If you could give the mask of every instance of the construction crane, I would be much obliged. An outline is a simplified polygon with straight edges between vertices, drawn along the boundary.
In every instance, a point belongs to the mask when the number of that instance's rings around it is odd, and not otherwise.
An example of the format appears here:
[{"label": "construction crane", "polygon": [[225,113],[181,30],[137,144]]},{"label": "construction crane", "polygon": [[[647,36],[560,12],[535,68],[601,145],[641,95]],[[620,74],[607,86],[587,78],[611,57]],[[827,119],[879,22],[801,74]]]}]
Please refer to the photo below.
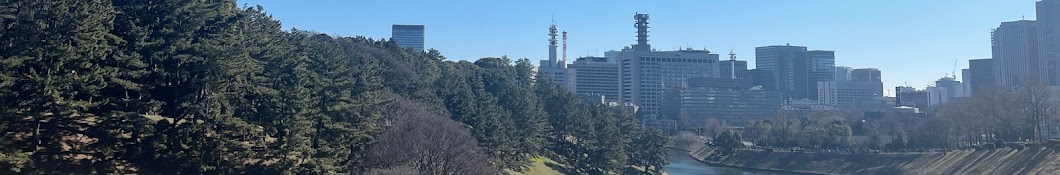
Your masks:
[{"label": "construction crane", "polygon": [[957,65],[959,61],[959,59],[955,59],[955,60],[951,74],[952,74],[952,78],[955,79],[956,79],[956,71]]}]

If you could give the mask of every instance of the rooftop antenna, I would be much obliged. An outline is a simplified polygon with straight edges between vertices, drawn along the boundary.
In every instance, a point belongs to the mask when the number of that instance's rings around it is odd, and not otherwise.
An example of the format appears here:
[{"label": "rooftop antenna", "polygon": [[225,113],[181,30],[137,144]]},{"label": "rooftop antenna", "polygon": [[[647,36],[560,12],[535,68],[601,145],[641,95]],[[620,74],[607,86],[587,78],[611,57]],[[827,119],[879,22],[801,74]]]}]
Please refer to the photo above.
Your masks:
[{"label": "rooftop antenna", "polygon": [[567,31],[564,30],[562,33],[562,54],[562,63],[565,64],[566,64],[567,58]]},{"label": "rooftop antenna", "polygon": [[[547,66],[550,67],[561,67],[560,64],[557,51],[558,43],[558,35],[559,35],[557,26],[554,20],[554,18],[551,22],[549,29],[549,60],[548,60],[551,65]],[[543,64],[542,67],[546,67]]]},{"label": "rooftop antenna", "polygon": [[730,49],[730,54],[729,52],[730,60],[730,67],[731,65],[730,72],[730,78],[733,79],[737,79],[736,75],[735,74],[736,55],[732,49]]},{"label": "rooftop antenna", "polygon": [[648,43],[648,33],[649,25],[648,27],[649,21],[648,23],[649,15],[647,14],[640,14],[639,12],[634,14],[635,21],[635,25],[634,25],[637,30],[636,35],[637,40],[637,44],[633,48],[634,51],[640,51],[649,52],[654,51]]}]

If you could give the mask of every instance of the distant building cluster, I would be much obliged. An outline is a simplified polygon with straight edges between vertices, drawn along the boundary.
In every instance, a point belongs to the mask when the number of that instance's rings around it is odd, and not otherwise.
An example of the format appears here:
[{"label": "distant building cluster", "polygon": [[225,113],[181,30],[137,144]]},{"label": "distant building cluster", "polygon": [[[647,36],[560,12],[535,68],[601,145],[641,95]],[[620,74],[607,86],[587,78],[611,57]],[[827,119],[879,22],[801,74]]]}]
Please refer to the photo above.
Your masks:
[{"label": "distant building cluster", "polygon": [[[835,51],[810,49],[806,47],[787,44],[755,47],[755,67],[750,69],[747,61],[736,60],[736,53],[729,52],[728,59],[721,59],[719,54],[706,49],[694,49],[656,50],[649,43],[649,14],[634,14],[635,44],[620,49],[605,52],[603,57],[590,56],[577,58],[567,64],[567,31],[561,31],[554,22],[548,27],[548,59],[540,62],[536,73],[541,77],[566,87],[581,98],[584,103],[608,105],[635,112],[645,124],[669,127],[685,125],[697,125],[713,117],[735,127],[749,121],[777,115],[778,110],[808,111],[841,110],[878,113],[885,112],[928,112],[946,103],[995,91],[1010,91],[1030,86],[1050,86],[1060,94],[1060,0],[1041,0],[1036,3],[1037,20],[1020,20],[1003,22],[990,33],[992,45],[992,58],[968,60],[969,68],[960,70],[961,78],[957,78],[956,62],[952,74],[944,76],[923,89],[906,86],[894,87],[893,98],[885,95],[881,70],[874,68],[857,68],[837,66]],[[422,51],[424,47],[424,25],[393,25],[393,41],[400,46]],[[1060,127],[1050,127],[1053,135],[1060,135]]]},{"label": "distant building cluster", "polygon": [[821,110],[890,111],[895,109],[894,97],[885,97],[881,73],[879,69],[840,67],[835,66],[835,51],[821,50],[809,50],[806,46],[779,45],[756,47],[755,52],[755,69],[748,69],[747,61],[736,60],[736,53],[729,52],[728,59],[722,60],[720,55],[709,50],[688,48],[673,50],[656,50],[648,42],[649,14],[635,14],[634,18],[636,33],[636,44],[624,48],[605,52],[603,57],[588,56],[575,59],[572,63],[567,64],[566,49],[567,32],[560,30],[554,22],[549,28],[548,60],[541,60],[537,72],[540,76],[567,87],[586,103],[603,104],[635,110],[644,124],[670,131],[679,126],[701,126],[712,117],[731,126],[741,126],[750,121],[768,119],[783,109],[807,111]]},{"label": "distant building cluster", "polygon": [[[649,43],[649,14],[634,14],[635,43],[622,49],[605,52],[603,57],[590,56],[577,58],[567,64],[567,31],[561,31],[554,22],[548,27],[548,59],[540,62],[536,73],[541,77],[566,87],[581,98],[583,103],[609,105],[636,113],[644,124],[659,127],[700,126],[711,117],[733,126],[740,126],[750,121],[776,116],[779,110],[789,110],[803,113],[827,110],[841,110],[877,113],[884,112],[903,112],[920,113],[959,99],[1000,90],[1014,90],[1030,86],[1047,86],[1060,87],[1060,0],[1043,0],[1036,2],[1037,20],[1019,20],[1002,23],[991,32],[992,58],[968,60],[968,69],[960,69],[961,79],[957,78],[956,66],[952,75],[945,76],[923,89],[905,86],[893,88],[893,97],[885,96],[881,70],[874,68],[857,68],[837,66],[835,50],[811,50],[807,47],[787,44],[755,47],[755,67],[750,69],[747,61],[736,60],[736,53],[729,52],[728,59],[721,59],[719,54],[706,49],[656,50]],[[424,51],[424,25],[392,25],[392,40],[402,47]],[[1050,130],[1060,132],[1060,126]]]},{"label": "distant building cluster", "polygon": [[[1060,93],[1060,0],[1043,0],[1035,2],[1037,20],[1028,20],[1024,19],[1013,21],[1003,22],[990,33],[992,58],[968,60],[969,68],[962,70],[963,84],[950,79],[940,79],[933,88],[929,86],[929,91],[936,91],[927,98],[932,106],[949,102],[945,98],[957,91],[953,86],[961,86],[962,94],[955,97],[973,97],[985,95],[997,91],[1014,91],[1033,86],[1041,86],[1046,87],[1055,94]],[[1046,138],[1060,137],[1060,125],[1051,120],[1041,123]],[[1052,100],[1060,101],[1060,96],[1054,96]]]},{"label": "distant building cluster", "polygon": [[968,71],[962,71],[965,83],[965,88],[970,96],[990,90],[1011,90],[1023,87],[1039,85],[1046,86],[1060,86],[1060,44],[1060,0],[1043,0],[1036,2],[1036,10],[1037,20],[1022,20],[1003,22],[991,32],[992,52],[992,58],[969,60],[969,66]]}]

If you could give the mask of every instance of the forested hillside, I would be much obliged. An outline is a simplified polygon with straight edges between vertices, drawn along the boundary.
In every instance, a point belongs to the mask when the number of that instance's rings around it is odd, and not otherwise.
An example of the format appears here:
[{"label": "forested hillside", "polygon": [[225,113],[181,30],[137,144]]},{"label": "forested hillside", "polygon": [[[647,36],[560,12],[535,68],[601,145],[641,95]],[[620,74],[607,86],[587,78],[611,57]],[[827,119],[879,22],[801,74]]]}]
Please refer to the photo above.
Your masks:
[{"label": "forested hillside", "polygon": [[667,162],[666,137],[653,130],[640,127],[632,114],[608,107],[584,105],[566,89],[534,77],[528,59],[484,58],[473,62],[448,60],[438,51],[419,52],[398,47],[391,41],[357,37],[332,36],[299,29],[286,30],[260,7],[241,7],[231,0],[0,0],[0,141],[0,175],[9,172],[36,174],[366,174],[501,174],[503,169],[518,170],[525,168],[533,156],[545,156],[557,161],[567,172],[581,174],[658,173]]}]

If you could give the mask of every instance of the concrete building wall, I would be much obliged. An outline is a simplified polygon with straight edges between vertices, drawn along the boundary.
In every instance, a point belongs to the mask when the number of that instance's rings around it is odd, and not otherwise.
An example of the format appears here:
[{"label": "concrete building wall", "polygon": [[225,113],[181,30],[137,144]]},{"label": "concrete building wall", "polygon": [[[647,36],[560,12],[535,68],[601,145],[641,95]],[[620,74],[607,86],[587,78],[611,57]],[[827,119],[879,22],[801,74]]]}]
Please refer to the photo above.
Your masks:
[{"label": "concrete building wall", "polygon": [[691,121],[691,126],[701,126],[706,121],[711,118],[715,118],[723,122],[737,126],[741,126],[746,123],[753,120],[762,120],[775,116],[777,112],[781,107],[783,103],[781,93],[774,91],[735,89],[699,87],[679,90],[669,90],[664,101],[666,111],[674,111],[671,115],[677,114],[676,118],[684,118]]},{"label": "concrete building wall", "polygon": [[947,103],[957,98],[967,96],[963,90],[961,82],[949,77],[944,77],[937,81],[936,82],[935,86],[931,86],[927,87],[928,99],[929,106],[935,106]]},{"label": "concrete building wall", "polygon": [[996,88],[998,85],[994,80],[993,59],[974,59],[969,61],[969,74],[963,75],[968,77],[966,82],[963,82],[969,85],[967,90],[969,90],[973,96],[980,91],[984,91]]},{"label": "concrete building wall", "polygon": [[882,97],[882,94],[877,90],[882,87],[882,82],[870,82],[848,81],[827,81],[825,82],[818,82],[818,89],[819,93],[818,101],[822,104],[843,107],[853,107],[868,104],[875,104],[880,103],[877,97]]},{"label": "concrete building wall", "polygon": [[568,66],[570,78],[570,85],[573,89],[573,92],[577,94],[596,94],[604,96],[606,102],[619,102],[619,85],[621,81],[618,63],[614,62],[608,62],[606,58],[598,57],[584,57],[578,59]]},{"label": "concrete building wall", "polygon": [[641,107],[641,115],[658,115],[661,108],[663,89],[684,87],[686,79],[700,77],[714,77],[719,56],[708,51],[687,49],[678,51],[636,51],[627,49],[614,54],[619,60],[620,78],[620,95],[619,100],[624,103],[633,103]]},{"label": "concrete building wall", "polygon": [[713,77],[724,78],[731,78],[734,72],[736,79],[751,79],[747,67],[747,62],[738,60],[736,61],[724,60],[718,61],[718,75]]}]

